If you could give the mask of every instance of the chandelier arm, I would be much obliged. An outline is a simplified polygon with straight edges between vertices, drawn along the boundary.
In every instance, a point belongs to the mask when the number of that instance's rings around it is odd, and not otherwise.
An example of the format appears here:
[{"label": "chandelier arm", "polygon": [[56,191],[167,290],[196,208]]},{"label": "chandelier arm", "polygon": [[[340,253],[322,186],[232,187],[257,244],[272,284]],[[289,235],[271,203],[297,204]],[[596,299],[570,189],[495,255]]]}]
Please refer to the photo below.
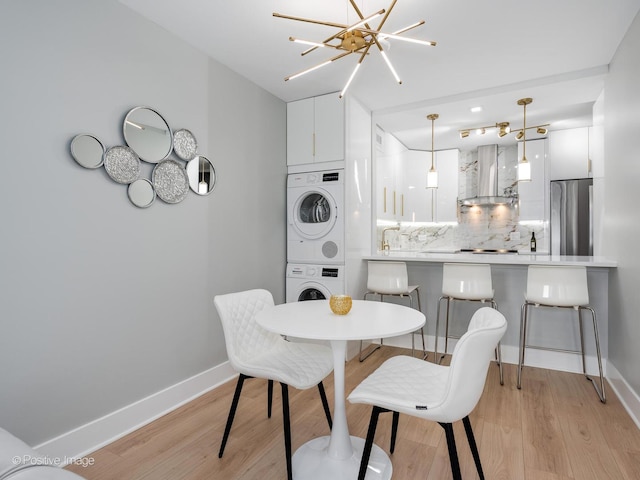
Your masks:
[{"label": "chandelier arm", "polygon": [[425,20],[422,20],[414,24],[408,26],[402,29],[392,32],[394,35],[398,35],[405,32],[423,25],[425,24]]},{"label": "chandelier arm", "polygon": [[375,35],[379,36],[384,39],[386,38],[390,38],[407,42],[414,43],[423,44],[429,46],[436,46],[437,42],[433,41],[416,39],[411,37],[405,37],[398,35],[394,33],[386,33],[374,30],[366,29],[359,30],[370,35]]},{"label": "chandelier arm", "polygon": [[[397,0],[393,0],[392,3],[381,20],[378,26],[377,30],[373,30],[368,23],[365,23],[365,27],[371,32],[378,32],[382,27],[386,21],[389,15],[397,2]],[[365,18],[354,0],[350,0],[351,4],[361,20]],[[375,33],[371,33],[372,38],[381,53],[384,51],[377,38]],[[393,73],[393,68],[390,66],[391,69]]]},{"label": "chandelier arm", "polygon": [[331,22],[322,21],[286,15],[275,12],[272,15],[275,17],[292,20],[310,23],[316,24],[333,27],[335,28],[348,29],[349,25],[342,24]]},{"label": "chandelier arm", "polygon": [[298,77],[317,69],[327,65],[332,62],[355,52],[351,51],[347,51],[329,59],[316,65],[286,77],[285,76],[285,81]]}]

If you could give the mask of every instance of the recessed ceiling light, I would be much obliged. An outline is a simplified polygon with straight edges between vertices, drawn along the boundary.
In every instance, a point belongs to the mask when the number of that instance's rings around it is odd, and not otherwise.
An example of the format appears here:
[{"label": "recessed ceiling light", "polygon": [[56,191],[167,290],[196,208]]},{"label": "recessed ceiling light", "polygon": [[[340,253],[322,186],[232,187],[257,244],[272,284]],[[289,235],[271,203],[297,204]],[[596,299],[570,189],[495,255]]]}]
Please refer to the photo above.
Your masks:
[{"label": "recessed ceiling light", "polygon": [[476,107],[471,107],[470,110],[473,113],[477,113],[482,111],[482,107],[480,106],[474,106]]}]

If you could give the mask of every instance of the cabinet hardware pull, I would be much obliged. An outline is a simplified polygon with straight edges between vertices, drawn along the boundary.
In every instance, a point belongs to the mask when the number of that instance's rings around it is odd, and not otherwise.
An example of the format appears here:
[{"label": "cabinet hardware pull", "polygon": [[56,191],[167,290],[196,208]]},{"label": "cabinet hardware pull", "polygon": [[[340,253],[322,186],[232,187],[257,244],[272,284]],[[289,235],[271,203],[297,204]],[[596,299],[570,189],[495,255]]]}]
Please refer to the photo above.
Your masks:
[{"label": "cabinet hardware pull", "polygon": [[404,194],[401,194],[401,216],[404,217]]},{"label": "cabinet hardware pull", "polygon": [[387,189],[385,186],[383,189],[383,212],[386,213],[387,213]]}]

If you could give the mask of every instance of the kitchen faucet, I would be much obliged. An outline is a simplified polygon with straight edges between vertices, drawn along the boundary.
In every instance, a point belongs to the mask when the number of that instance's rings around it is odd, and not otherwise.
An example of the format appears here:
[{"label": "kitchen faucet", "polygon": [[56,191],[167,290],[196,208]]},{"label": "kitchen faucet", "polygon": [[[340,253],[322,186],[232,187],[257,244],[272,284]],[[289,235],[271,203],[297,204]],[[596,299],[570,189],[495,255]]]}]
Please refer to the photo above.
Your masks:
[{"label": "kitchen faucet", "polygon": [[386,232],[389,230],[394,230],[399,231],[401,226],[397,225],[399,226],[387,227],[382,230],[382,242],[381,249],[384,253],[388,253],[389,249],[390,251],[390,246],[388,241],[386,241],[385,236]]}]

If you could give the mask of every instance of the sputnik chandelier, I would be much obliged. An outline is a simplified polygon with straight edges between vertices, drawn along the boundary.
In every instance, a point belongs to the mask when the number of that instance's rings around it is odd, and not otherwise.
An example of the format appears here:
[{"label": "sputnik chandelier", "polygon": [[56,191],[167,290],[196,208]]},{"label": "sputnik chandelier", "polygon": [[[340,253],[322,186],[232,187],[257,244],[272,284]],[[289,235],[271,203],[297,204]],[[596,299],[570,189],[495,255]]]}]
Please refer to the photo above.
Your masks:
[{"label": "sputnik chandelier", "polygon": [[[425,24],[424,19],[399,30],[389,33],[381,32],[382,28],[398,0],[393,0],[388,9],[382,9],[366,17],[362,13],[354,0],[349,0],[359,19],[356,23],[349,25],[290,16],[277,13],[273,13],[274,17],[282,18],[337,28],[337,32],[320,42],[312,41],[289,37],[290,41],[310,46],[311,47],[301,53],[302,57],[320,48],[329,48],[341,51],[338,55],[297,73],[285,77],[285,81],[296,78],[327,65],[337,60],[353,54],[360,55],[355,67],[340,94],[341,99],[351,84],[364,60],[373,46],[377,48],[398,84],[402,83],[387,54],[383,44],[387,39],[398,40],[430,46],[435,46],[436,42],[423,40],[402,36],[405,32]],[[370,22],[382,15],[382,18],[376,29],[370,26]]]}]

